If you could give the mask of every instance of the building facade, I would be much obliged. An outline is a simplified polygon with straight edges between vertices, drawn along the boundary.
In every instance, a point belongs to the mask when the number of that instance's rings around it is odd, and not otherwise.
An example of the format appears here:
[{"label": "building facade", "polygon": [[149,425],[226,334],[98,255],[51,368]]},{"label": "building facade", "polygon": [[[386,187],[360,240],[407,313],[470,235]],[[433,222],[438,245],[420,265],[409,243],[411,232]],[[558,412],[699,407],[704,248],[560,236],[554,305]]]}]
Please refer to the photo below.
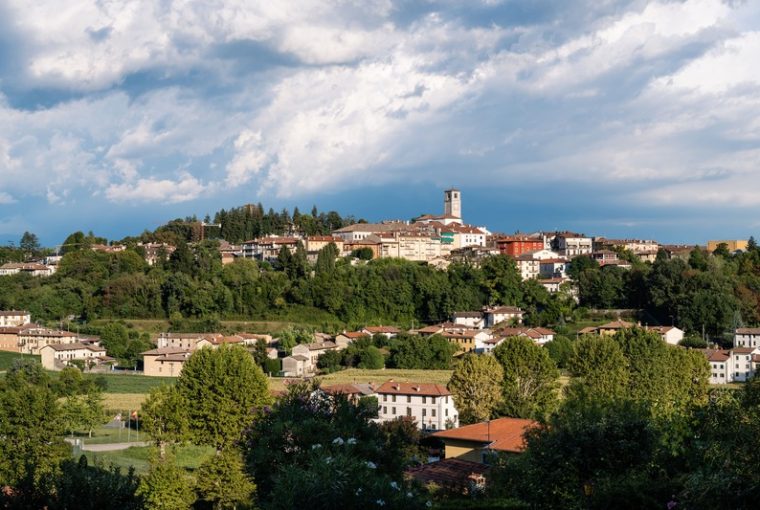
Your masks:
[{"label": "building facade", "polygon": [[442,430],[459,427],[459,417],[451,394],[445,386],[437,384],[407,383],[388,381],[377,389],[378,402],[379,406],[378,419],[381,422],[391,421],[403,417],[412,419],[420,429],[428,431],[433,430]]}]

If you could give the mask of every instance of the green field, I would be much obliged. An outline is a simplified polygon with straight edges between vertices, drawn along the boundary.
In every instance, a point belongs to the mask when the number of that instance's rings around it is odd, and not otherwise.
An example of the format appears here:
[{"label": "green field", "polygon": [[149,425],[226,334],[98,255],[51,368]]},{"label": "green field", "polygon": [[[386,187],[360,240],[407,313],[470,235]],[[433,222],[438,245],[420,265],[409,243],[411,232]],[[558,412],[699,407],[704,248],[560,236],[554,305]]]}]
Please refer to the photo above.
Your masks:
[{"label": "green field", "polygon": [[[147,472],[149,465],[149,460],[153,447],[131,447],[127,449],[107,452],[83,452],[91,463],[100,463],[106,466],[112,465],[121,467],[124,472],[130,467],[134,467],[137,473],[143,473]],[[202,447],[189,445],[176,448],[175,452],[177,464],[181,467],[191,471],[196,469],[207,459],[213,455],[214,451],[213,447]],[[74,451],[73,456],[78,457],[81,453]]]},{"label": "green field", "polygon": [[0,351],[0,371],[5,371],[11,368],[15,360],[22,359],[27,359],[32,360],[36,362],[40,362],[40,356],[23,354],[12,352],[4,351]]},{"label": "green field", "polygon": [[163,384],[170,385],[176,381],[176,378],[164,377],[152,377],[128,373],[124,374],[114,373],[89,373],[84,374],[85,378],[104,378],[107,384],[105,392],[119,394],[119,393],[134,394],[142,393],[146,394],[153,388]]}]

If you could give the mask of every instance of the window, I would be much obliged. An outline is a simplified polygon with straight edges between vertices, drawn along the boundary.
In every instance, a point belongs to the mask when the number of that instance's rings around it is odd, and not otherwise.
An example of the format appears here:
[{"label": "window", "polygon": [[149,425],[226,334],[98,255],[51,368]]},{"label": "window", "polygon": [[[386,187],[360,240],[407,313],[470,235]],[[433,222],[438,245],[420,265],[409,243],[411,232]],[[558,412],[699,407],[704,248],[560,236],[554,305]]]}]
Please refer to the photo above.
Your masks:
[{"label": "window", "polygon": [[386,402],[387,402],[387,395],[383,395],[383,401]]},{"label": "window", "polygon": [[392,402],[394,402],[395,404],[396,400],[396,395],[392,395]]},{"label": "window", "polygon": [[426,412],[427,410],[423,408],[422,411],[422,416],[424,417],[426,416]]},{"label": "window", "polygon": [[385,406],[383,406],[383,414],[387,414],[387,407]]},{"label": "window", "polygon": [[436,417],[436,409],[432,409],[432,417]]},{"label": "window", "polygon": [[406,411],[406,415],[407,417],[411,417],[412,415],[412,411],[411,407],[407,407]]},{"label": "window", "polygon": [[396,415],[396,407],[392,407],[392,414],[395,415]]},{"label": "window", "polygon": [[407,395],[407,403],[411,403],[411,396],[409,395]]},{"label": "window", "polygon": [[422,403],[425,404],[426,404],[426,396],[423,396],[422,399]]},{"label": "window", "polygon": [[432,404],[436,404],[436,397],[431,397],[431,402]]},{"label": "window", "polygon": [[448,407],[445,411],[445,416],[448,417],[449,413]]}]

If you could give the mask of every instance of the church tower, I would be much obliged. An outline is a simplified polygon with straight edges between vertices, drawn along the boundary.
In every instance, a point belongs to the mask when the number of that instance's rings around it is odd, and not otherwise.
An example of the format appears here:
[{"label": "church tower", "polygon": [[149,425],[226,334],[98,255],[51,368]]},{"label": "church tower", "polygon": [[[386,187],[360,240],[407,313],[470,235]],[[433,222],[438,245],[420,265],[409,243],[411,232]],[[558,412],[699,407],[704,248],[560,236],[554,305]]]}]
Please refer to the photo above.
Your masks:
[{"label": "church tower", "polygon": [[444,213],[446,216],[450,216],[461,219],[462,218],[461,209],[461,192],[457,189],[453,188],[444,191]]}]

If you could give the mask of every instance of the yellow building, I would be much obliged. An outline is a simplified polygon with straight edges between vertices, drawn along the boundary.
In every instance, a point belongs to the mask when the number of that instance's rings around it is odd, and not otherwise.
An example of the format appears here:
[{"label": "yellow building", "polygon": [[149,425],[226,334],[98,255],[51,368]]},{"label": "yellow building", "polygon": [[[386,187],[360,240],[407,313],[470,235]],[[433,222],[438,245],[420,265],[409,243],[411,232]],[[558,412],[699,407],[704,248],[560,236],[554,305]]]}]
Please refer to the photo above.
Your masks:
[{"label": "yellow building", "polygon": [[707,251],[711,253],[715,251],[720,244],[725,244],[729,252],[734,252],[739,250],[746,251],[748,246],[748,240],[710,240],[707,244]]},{"label": "yellow building", "polygon": [[144,365],[143,371],[145,376],[172,377],[178,377],[186,360],[191,356],[192,351],[185,349],[163,348],[142,352]]},{"label": "yellow building", "polygon": [[538,425],[534,420],[511,418],[500,418],[487,422],[482,422],[453,429],[437,432],[432,435],[442,440],[445,446],[445,459],[454,458],[473,462],[484,463],[489,452],[521,453],[525,447],[524,435],[527,430]]}]

